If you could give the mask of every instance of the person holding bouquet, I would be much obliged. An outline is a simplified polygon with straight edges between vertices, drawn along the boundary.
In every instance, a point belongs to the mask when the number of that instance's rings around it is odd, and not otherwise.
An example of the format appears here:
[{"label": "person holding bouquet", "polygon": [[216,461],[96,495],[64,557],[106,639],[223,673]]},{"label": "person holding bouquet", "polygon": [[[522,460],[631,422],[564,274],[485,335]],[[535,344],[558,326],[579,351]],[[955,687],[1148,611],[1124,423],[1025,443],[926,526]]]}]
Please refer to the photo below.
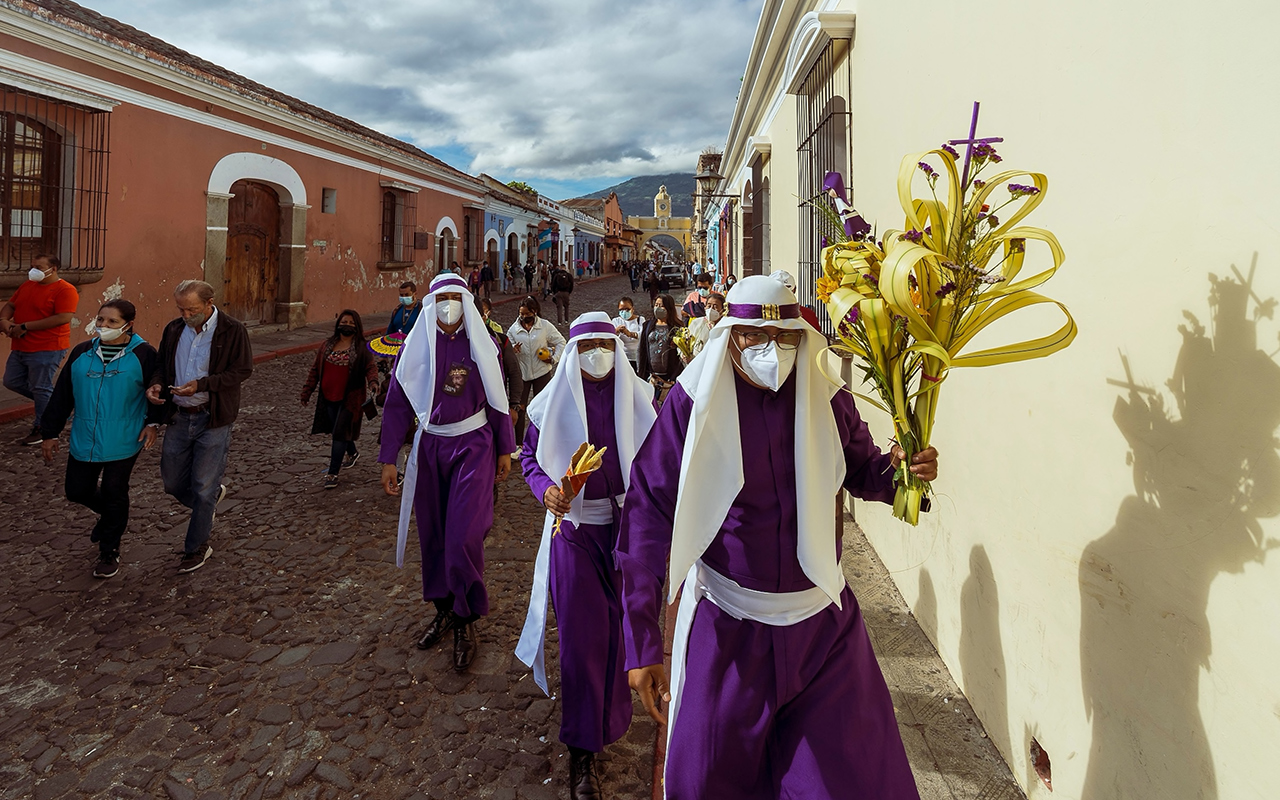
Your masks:
[{"label": "person holding bouquet", "polygon": [[[613,321],[604,312],[590,312],[573,320],[561,370],[529,407],[530,423],[525,439],[523,469],[526,482],[548,512],[537,560],[529,611],[516,655],[534,668],[535,679],[545,692],[547,687],[543,658],[548,590],[556,611],[560,645],[559,656],[562,708],[561,741],[569,747],[571,797],[596,798],[600,796],[594,756],[625,733],[630,724],[630,697],[623,665],[621,579],[612,562],[632,461],[655,419],[651,387],[632,370]],[[602,465],[588,476],[578,496],[566,496],[560,483],[579,447],[585,443],[604,451]],[[562,517],[558,533],[554,533],[554,518]]]},{"label": "person holding bouquet", "polygon": [[[796,296],[782,284],[762,275],[743,278],[727,295],[727,316],[713,329],[703,353],[682,373],[634,462],[616,555],[623,582],[624,638],[630,684],[655,720],[669,721],[665,783],[667,798],[876,798],[880,800],[917,800],[918,794],[897,727],[891,698],[874,656],[859,607],[839,567],[840,531],[833,529],[832,513],[841,488],[867,500],[892,503],[898,447],[884,454],[874,444],[849,395],[825,377],[816,360],[825,356],[826,339],[803,320]],[[666,583],[668,602],[684,587],[675,631],[670,684],[663,663],[663,640],[659,625],[669,555],[671,580]],[[919,452],[909,470],[927,481],[937,477],[936,450]]]}]

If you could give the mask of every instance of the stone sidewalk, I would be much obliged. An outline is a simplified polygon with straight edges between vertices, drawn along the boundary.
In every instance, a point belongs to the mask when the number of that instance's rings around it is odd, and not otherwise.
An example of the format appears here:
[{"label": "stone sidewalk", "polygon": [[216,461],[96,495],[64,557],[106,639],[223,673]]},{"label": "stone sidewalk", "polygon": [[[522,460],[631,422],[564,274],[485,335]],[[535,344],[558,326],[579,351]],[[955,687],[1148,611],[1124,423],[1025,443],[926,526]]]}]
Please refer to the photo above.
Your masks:
[{"label": "stone sidewalk", "polygon": [[[104,582],[89,577],[97,551],[86,539],[94,517],[61,497],[65,452],[49,467],[30,449],[9,444],[26,430],[26,419],[0,425],[0,507],[8,513],[0,543],[9,559],[0,588],[0,799],[73,797],[208,800],[251,798],[549,798],[566,796],[567,752],[558,742],[559,687],[554,667],[547,698],[512,654],[523,620],[543,513],[515,475],[498,489],[496,523],[486,546],[486,574],[493,609],[478,627],[481,654],[466,676],[451,671],[449,642],[426,653],[413,647],[430,614],[421,600],[416,548],[410,546],[405,570],[395,569],[392,552],[398,504],[377,486],[375,422],[363,434],[361,459],[332,492],[320,488],[329,443],[310,435],[311,410],[296,399],[313,355],[304,351],[260,362],[246,388],[226,476],[230,494],[219,508],[210,563],[194,574],[176,575],[186,512],[162,492],[157,448],[143,454],[134,473],[132,516],[119,575]],[[1017,798],[1017,788],[864,540],[849,528],[845,568],[860,598],[889,682],[924,798]],[[658,728],[639,710],[627,735],[606,752],[603,777],[610,797],[639,799],[653,795]],[[609,276],[575,291],[575,311],[612,307],[627,281]],[[555,665],[557,640],[553,626],[548,635],[548,664]],[[511,303],[494,311],[507,324],[516,316]],[[314,343],[296,341],[265,352],[277,352]]]}]

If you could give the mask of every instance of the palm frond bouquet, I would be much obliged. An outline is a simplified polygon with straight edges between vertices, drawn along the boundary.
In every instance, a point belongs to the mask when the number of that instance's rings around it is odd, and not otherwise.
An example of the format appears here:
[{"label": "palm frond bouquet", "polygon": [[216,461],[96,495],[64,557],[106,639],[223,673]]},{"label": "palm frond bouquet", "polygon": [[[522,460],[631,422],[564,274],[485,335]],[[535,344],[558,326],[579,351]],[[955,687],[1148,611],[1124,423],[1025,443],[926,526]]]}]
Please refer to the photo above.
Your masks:
[{"label": "palm frond bouquet", "polygon": [[[1033,291],[1052,277],[1065,258],[1062,248],[1050,230],[1020,224],[1044,199],[1048,183],[1046,175],[1011,170],[981,177],[1002,159],[988,141],[970,145],[961,174],[959,153],[949,145],[905,157],[900,168],[896,189],[905,215],[904,230],[888,230],[878,239],[847,204],[840,175],[828,175],[828,197],[814,201],[828,223],[817,290],[836,326],[838,341],[832,347],[840,356],[854,358],[874,396],[854,393],[892,416],[896,440],[907,455],[896,473],[895,517],[917,525],[922,502],[932,487],[906,470],[914,454],[929,447],[942,384],[952,368],[996,365],[1047,356],[1067,347],[1077,334],[1076,324],[1062,304]],[[963,351],[990,324],[1016,311],[1040,304],[1056,305],[1067,321],[1051,335],[971,352]],[[1027,278],[1021,275],[1029,242],[1047,247],[1053,265]],[[919,198],[914,191],[918,185],[926,189]]]}]

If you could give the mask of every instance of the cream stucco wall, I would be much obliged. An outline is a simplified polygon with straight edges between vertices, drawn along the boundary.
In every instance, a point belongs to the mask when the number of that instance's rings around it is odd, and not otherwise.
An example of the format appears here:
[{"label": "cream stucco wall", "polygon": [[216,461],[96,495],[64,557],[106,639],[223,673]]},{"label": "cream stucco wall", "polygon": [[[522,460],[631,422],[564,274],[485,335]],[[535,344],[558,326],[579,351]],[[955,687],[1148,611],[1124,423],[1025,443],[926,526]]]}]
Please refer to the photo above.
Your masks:
[{"label": "cream stucco wall", "polygon": [[[1280,322],[1263,315],[1239,287],[1210,282],[1257,267],[1252,286],[1258,301],[1280,296],[1280,163],[1272,148],[1280,139],[1280,53],[1271,41],[1280,24],[1280,6],[1260,1],[1225,4],[1077,2],[865,0],[840,5],[857,11],[853,96],[855,206],[882,229],[901,225],[894,181],[901,157],[965,134],[973,100],[983,101],[980,134],[1003,136],[1004,165],[1048,173],[1049,196],[1028,222],[1056,232],[1068,261],[1044,291],[1069,306],[1081,328],[1073,347],[1047,360],[954,373],[945,385],[935,441],[942,454],[936,509],[917,530],[895,523],[885,507],[858,509],[874,544],[1031,797],[1049,797],[1027,764],[1027,744],[1034,735],[1053,759],[1054,798],[1276,798],[1273,760],[1280,747],[1280,553],[1280,466],[1273,437],[1280,418],[1280,372],[1273,359]],[[1030,312],[1001,329],[999,336],[1023,338],[1052,330],[1056,320]],[[1127,381],[1122,356],[1146,391],[1135,395],[1107,381]],[[1167,383],[1188,387],[1179,401]]]}]

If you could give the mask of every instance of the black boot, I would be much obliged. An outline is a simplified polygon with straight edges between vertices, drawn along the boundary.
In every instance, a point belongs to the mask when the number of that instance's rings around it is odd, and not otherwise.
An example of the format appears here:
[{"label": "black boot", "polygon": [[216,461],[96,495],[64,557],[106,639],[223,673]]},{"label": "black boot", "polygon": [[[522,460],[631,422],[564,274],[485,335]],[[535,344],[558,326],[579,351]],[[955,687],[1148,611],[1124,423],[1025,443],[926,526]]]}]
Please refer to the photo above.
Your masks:
[{"label": "black boot", "polygon": [[454,628],[454,667],[457,672],[465,672],[474,660],[478,647],[475,633],[474,620],[465,622],[459,620]]},{"label": "black boot", "polygon": [[570,760],[569,764],[571,797],[575,800],[602,800],[603,796],[597,769],[594,752],[569,746]]},{"label": "black boot", "polygon": [[456,618],[452,611],[438,610],[437,614],[416,644],[419,649],[426,650],[438,643],[449,630],[453,629],[456,623]]}]

